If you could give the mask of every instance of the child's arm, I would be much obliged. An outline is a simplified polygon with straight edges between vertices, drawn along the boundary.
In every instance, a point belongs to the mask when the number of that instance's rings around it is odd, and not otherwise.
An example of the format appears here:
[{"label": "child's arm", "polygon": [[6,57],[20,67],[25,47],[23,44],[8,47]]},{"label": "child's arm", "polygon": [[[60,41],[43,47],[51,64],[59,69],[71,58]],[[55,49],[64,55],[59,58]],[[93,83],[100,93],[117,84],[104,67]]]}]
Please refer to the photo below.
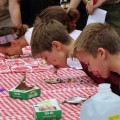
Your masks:
[{"label": "child's arm", "polygon": [[69,9],[68,7],[67,12],[72,8],[77,8],[79,4],[81,1],[82,0],[71,0],[70,2]]}]

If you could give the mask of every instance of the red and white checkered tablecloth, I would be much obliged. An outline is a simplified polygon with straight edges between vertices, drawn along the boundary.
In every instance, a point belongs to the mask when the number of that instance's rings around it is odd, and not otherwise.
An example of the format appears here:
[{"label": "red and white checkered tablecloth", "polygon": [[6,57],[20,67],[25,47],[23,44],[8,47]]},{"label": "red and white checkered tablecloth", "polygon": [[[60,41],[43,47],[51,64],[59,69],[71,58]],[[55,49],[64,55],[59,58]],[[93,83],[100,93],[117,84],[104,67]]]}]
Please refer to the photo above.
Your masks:
[{"label": "red and white checkered tablecloth", "polygon": [[[21,81],[23,77],[21,73],[22,72],[18,70],[16,71],[4,71],[2,74],[0,71],[0,88],[6,89],[2,92],[0,92],[0,120],[34,120],[33,113],[33,105],[43,100],[52,98],[56,98],[59,103],[60,107],[62,110],[62,120],[80,120],[80,110],[81,106],[79,105],[74,105],[66,103],[60,103],[63,101],[71,97],[76,96],[86,97],[87,98],[93,95],[97,92],[97,85],[81,70],[77,70],[69,68],[66,68],[58,70],[57,74],[54,74],[51,70],[50,72],[51,67],[45,66],[39,63],[41,62],[37,61],[38,66],[37,71],[27,71],[26,82],[27,85],[33,85],[39,87],[41,90],[41,96],[29,100],[25,100],[13,99],[9,97],[8,91],[12,88],[18,85]],[[52,78],[56,78],[57,77],[61,78],[66,81],[65,83],[51,84],[45,82],[44,79]],[[8,66],[14,66],[14,60],[6,60],[0,59],[0,64]],[[36,64],[36,60],[35,62],[30,56],[30,59],[26,59],[27,61],[30,60],[31,64]],[[68,79],[71,78],[75,80],[74,82],[67,82],[67,78]],[[25,60],[24,56],[23,58],[18,61],[20,61]],[[16,67],[18,66],[20,65],[16,65]]]}]

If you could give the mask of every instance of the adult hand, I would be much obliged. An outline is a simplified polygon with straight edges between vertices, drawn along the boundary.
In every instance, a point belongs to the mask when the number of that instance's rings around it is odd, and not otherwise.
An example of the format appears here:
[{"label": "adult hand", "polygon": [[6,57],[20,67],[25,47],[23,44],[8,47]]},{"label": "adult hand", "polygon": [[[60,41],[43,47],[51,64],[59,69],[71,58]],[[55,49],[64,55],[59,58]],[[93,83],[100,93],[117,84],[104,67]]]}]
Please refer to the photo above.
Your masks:
[{"label": "adult hand", "polygon": [[87,3],[86,8],[89,14],[92,14],[96,8],[100,7],[101,5],[108,1],[109,0],[89,0]]}]

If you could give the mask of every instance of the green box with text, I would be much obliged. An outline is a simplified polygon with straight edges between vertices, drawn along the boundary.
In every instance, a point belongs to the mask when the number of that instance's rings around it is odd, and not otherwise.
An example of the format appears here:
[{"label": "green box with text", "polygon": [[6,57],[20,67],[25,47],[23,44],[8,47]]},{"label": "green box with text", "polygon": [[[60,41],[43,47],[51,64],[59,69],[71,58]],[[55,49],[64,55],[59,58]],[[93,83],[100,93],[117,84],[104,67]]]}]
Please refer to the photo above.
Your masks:
[{"label": "green box with text", "polygon": [[61,119],[62,115],[62,111],[58,104],[56,99],[48,99],[50,100],[45,100],[39,103],[34,105],[34,114],[35,120],[56,120]]},{"label": "green box with text", "polygon": [[28,90],[19,90],[15,88],[17,87],[13,88],[9,90],[9,94],[11,98],[15,98],[19,99],[26,100],[40,96],[41,90],[37,87],[33,87],[32,89]]}]

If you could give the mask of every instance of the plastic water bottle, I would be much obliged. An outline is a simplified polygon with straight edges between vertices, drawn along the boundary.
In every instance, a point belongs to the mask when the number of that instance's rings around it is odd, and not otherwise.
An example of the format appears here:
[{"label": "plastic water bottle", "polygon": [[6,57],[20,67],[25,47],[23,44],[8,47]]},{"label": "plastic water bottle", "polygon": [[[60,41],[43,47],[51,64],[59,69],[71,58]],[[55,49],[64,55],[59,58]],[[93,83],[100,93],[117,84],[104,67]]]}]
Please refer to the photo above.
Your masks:
[{"label": "plastic water bottle", "polygon": [[115,94],[111,91],[110,84],[104,83],[106,84],[100,84],[99,87],[98,93],[93,96],[84,102],[81,108],[80,115],[80,120],[120,120],[120,96],[119,96]]}]

